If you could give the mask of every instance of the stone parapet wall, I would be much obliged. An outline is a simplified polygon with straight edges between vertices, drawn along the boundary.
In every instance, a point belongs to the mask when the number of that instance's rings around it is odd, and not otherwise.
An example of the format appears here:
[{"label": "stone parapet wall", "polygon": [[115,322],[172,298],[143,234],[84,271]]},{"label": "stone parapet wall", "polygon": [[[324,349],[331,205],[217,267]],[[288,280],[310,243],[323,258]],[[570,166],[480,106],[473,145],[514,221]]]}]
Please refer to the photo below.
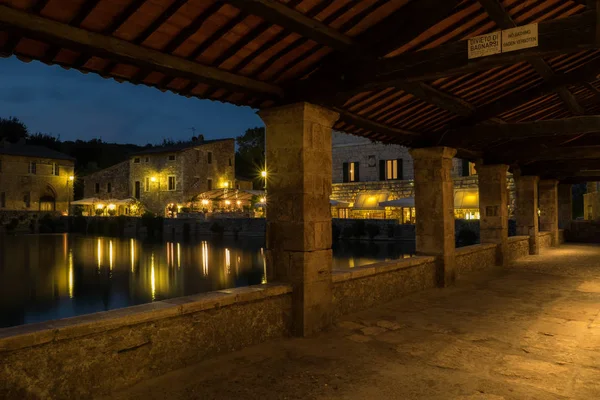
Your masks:
[{"label": "stone parapet wall", "polygon": [[497,244],[477,244],[456,249],[455,258],[455,267],[457,279],[460,279],[471,273],[479,271],[488,270],[494,268],[496,264],[496,260]]},{"label": "stone parapet wall", "polygon": [[514,236],[508,238],[508,257],[510,261],[529,255],[529,236]]},{"label": "stone parapet wall", "polygon": [[550,232],[545,231],[543,232],[539,232],[539,249],[542,250],[552,247],[552,233]]},{"label": "stone parapet wall", "polygon": [[44,323],[0,329],[0,398],[95,398],[179,368],[200,362],[208,357],[289,335],[291,328],[291,287],[282,285],[268,285],[225,290],[142,305]]},{"label": "stone parapet wall", "polygon": [[357,267],[347,272],[333,271],[333,314],[335,318],[393,300],[407,294],[435,287],[436,283],[436,266],[434,257],[414,257],[412,258],[389,262],[384,262],[362,267]]},{"label": "stone parapet wall", "polygon": [[[363,221],[365,225],[376,225],[379,229],[380,233],[373,240],[415,240],[415,225],[409,224],[399,224],[397,220],[369,219],[363,219],[359,220],[353,219],[341,219],[333,218],[332,223],[340,228],[342,232],[344,228],[351,227],[358,221]],[[366,235],[362,239],[367,239]]]}]

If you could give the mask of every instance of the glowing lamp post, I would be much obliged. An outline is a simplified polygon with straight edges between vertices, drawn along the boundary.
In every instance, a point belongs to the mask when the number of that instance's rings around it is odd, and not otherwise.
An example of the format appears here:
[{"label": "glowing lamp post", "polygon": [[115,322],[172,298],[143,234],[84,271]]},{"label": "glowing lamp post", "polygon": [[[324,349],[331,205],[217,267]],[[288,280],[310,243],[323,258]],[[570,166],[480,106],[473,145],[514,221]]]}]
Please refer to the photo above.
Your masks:
[{"label": "glowing lamp post", "polygon": [[70,190],[70,185],[74,180],[74,176],[72,175],[68,177],[67,184],[67,188],[68,204],[67,215],[70,215],[70,208],[71,198],[72,194]]}]

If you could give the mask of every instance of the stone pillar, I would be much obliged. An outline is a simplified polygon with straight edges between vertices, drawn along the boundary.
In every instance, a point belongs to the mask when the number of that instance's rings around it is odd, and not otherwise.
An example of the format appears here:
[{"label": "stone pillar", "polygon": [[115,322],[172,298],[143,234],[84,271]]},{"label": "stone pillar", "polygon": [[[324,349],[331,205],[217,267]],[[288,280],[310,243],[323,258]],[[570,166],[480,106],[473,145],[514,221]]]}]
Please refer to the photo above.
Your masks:
[{"label": "stone pillar", "polygon": [[497,265],[506,266],[508,262],[508,192],[507,179],[508,165],[498,165],[478,165],[477,168],[479,183],[480,228],[480,243],[497,243],[497,255],[496,259]]},{"label": "stone pillar", "polygon": [[444,147],[412,149],[410,153],[414,162],[414,185],[416,216],[416,250],[418,254],[429,255],[434,255],[438,257],[438,285],[443,286],[450,286],[455,280],[455,232],[454,209],[454,192],[451,174],[453,163],[452,159],[456,153],[455,149]]},{"label": "stone pillar", "polygon": [[560,229],[568,229],[572,220],[572,184],[558,184],[558,214],[559,220],[558,224]]},{"label": "stone pillar", "polygon": [[539,185],[539,196],[540,218],[540,231],[547,231],[551,232],[552,238],[552,246],[559,246],[558,223],[558,180],[540,180]]},{"label": "stone pillar", "polygon": [[538,195],[538,185],[539,177],[535,176],[518,176],[515,173],[516,199],[515,215],[516,219],[516,229],[517,235],[529,236],[529,254],[534,255],[539,253],[539,238]]},{"label": "stone pillar", "polygon": [[319,331],[331,323],[332,313],[332,260],[331,239],[332,225],[329,200],[332,188],[332,155],[331,128],[338,117],[337,113],[309,103],[297,103],[258,112],[266,126],[266,159],[268,163],[267,228],[267,267],[270,275],[279,281],[291,284],[293,288],[293,327],[295,335],[306,336]]}]

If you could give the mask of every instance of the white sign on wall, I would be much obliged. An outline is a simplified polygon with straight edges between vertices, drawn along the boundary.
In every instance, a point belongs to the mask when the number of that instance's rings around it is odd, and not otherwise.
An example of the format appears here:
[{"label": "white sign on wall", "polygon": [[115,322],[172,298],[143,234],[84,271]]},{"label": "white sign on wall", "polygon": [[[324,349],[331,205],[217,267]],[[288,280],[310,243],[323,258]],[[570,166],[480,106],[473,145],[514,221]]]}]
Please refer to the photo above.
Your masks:
[{"label": "white sign on wall", "polygon": [[502,52],[509,52],[538,46],[538,24],[536,23],[505,30],[502,31]]},{"label": "white sign on wall", "polygon": [[489,55],[501,53],[502,49],[501,44],[501,32],[494,32],[489,34],[479,36],[468,39],[468,59],[472,59],[487,56]]}]

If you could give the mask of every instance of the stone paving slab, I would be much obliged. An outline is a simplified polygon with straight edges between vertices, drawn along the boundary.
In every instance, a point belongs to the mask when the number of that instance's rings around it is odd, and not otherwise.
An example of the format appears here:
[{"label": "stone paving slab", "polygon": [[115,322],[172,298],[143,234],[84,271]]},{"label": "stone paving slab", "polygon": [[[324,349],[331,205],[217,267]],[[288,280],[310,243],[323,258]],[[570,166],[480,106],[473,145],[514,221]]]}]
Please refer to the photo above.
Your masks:
[{"label": "stone paving slab", "polygon": [[505,270],[474,278],[453,288],[428,290],[345,318],[328,331],[308,339],[288,339],[267,343],[213,359],[140,384],[110,398],[123,399],[398,399],[482,400],[535,399],[600,399],[600,246],[567,245],[557,249],[549,250],[539,256],[526,257],[513,263]]}]

